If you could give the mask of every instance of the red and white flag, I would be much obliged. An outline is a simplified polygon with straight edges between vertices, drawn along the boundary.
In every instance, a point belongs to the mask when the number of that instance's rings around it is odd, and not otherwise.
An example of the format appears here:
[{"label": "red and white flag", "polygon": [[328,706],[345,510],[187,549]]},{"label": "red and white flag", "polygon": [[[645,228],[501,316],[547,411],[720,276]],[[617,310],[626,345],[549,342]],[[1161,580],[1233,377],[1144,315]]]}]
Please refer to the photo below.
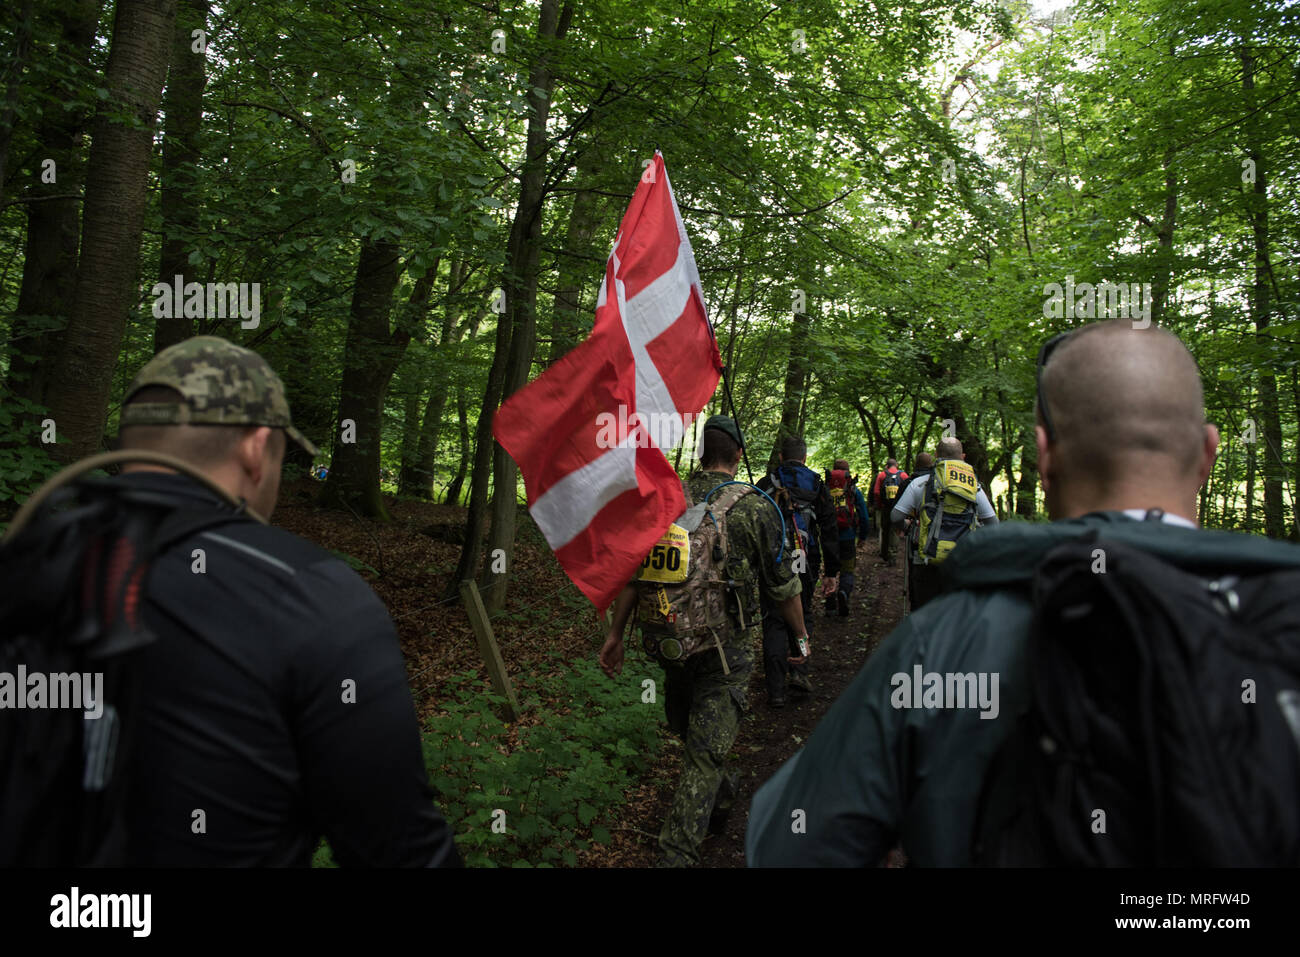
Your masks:
[{"label": "red and white flag", "polygon": [[618,231],[601,286],[591,336],[502,404],[493,421],[494,436],[522,469],[530,512],[570,578],[601,612],[608,607],[667,528],[686,508],[679,479],[664,453],[676,447],[718,386],[722,363],[703,300],[697,268],[661,155],[657,152],[640,181]]}]

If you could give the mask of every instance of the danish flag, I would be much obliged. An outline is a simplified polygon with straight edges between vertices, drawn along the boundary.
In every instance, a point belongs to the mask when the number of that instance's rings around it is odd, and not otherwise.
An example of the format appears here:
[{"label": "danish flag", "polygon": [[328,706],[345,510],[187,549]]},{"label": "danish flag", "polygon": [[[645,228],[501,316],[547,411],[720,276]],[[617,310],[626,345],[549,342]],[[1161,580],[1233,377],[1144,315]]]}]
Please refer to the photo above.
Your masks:
[{"label": "danish flag", "polygon": [[640,181],[620,225],[597,300],[594,328],[588,338],[511,397],[496,411],[493,433],[523,472],[529,510],[567,574],[601,612],[635,575],[644,557],[686,507],[679,478],[664,453],[676,448],[717,387],[723,365],[703,299],[697,268],[661,154],[657,152]]}]

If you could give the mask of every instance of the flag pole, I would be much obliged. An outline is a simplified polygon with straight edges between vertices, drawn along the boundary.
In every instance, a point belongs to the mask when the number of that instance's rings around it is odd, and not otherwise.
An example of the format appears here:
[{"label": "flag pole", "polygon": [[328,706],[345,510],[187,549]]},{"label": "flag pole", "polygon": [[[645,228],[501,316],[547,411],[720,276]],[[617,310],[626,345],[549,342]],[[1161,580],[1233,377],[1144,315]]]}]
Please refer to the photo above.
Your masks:
[{"label": "flag pole", "polygon": [[749,482],[753,484],[753,477],[747,455],[747,447],[744,440],[730,385],[730,379],[727,365],[722,365],[722,373],[725,399],[731,410],[731,414],[741,440],[742,453]]},{"label": "flag pole", "polygon": [[[753,485],[753,478],[739,421],[731,390],[727,365],[722,365],[721,369],[724,388],[724,413],[727,406],[731,408],[731,416],[736,425],[737,431],[741,438],[742,453],[749,482]],[[718,345],[715,328],[709,319],[703,299],[702,288],[697,287],[703,319],[716,349]],[[681,219],[665,164],[664,169],[665,184],[668,188],[677,221],[681,225]],[[662,160],[662,152],[656,146],[655,155]],[[681,227],[684,235],[684,223]],[[695,278],[698,284],[698,273]]]}]

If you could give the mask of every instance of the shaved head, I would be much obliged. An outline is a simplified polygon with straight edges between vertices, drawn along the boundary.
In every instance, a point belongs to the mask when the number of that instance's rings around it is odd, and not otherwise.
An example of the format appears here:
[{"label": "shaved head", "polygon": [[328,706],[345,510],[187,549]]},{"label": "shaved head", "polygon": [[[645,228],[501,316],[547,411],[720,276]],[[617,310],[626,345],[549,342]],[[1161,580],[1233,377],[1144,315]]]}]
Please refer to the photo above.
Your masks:
[{"label": "shaved head", "polygon": [[963,448],[961,442],[953,436],[940,439],[936,447],[936,458],[941,459],[960,459],[963,455]]},{"label": "shaved head", "polygon": [[1194,360],[1179,338],[1157,326],[1136,330],[1128,319],[1088,325],[1061,342],[1043,367],[1040,401],[1047,404],[1057,435],[1051,443],[1051,484],[1081,492],[1084,499],[1110,502],[1109,507],[1144,508],[1155,507],[1137,499],[1116,506],[1116,497],[1132,498],[1138,488],[1172,485],[1194,494],[1204,476],[1207,433],[1200,376]]}]

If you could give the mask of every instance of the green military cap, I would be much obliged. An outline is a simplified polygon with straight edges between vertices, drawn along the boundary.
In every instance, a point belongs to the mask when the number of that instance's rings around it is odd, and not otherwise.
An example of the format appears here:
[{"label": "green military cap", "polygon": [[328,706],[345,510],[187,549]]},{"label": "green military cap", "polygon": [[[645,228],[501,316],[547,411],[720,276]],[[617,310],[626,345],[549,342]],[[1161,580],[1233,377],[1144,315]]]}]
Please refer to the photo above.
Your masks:
[{"label": "green military cap", "polygon": [[[196,336],[163,350],[143,367],[129,386],[120,420],[121,426],[198,424],[267,426],[282,429],[314,458],[320,451],[293,426],[283,382],[259,354],[215,336]],[[132,395],[148,386],[160,386],[177,390],[185,400],[183,404],[165,403],[129,403]]]},{"label": "green military cap", "polygon": [[716,429],[722,431],[729,436],[739,445],[743,446],[740,430],[732,418],[722,415],[713,415],[705,422],[704,429]]}]

